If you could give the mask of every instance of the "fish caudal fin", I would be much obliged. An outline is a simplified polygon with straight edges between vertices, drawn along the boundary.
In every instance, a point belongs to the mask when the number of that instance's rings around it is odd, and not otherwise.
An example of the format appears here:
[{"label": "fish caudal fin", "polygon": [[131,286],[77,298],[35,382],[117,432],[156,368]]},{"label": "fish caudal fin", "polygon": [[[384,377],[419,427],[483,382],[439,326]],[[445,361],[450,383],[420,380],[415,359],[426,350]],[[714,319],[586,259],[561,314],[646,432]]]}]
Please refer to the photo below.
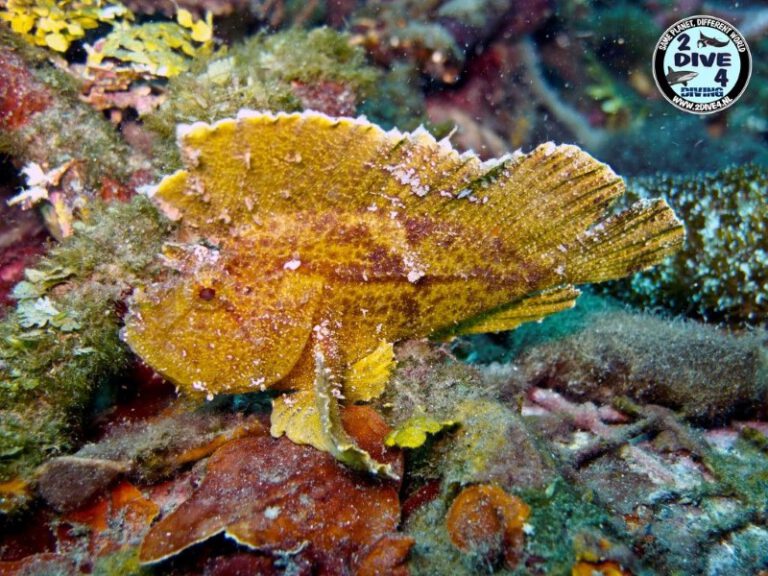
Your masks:
[{"label": "fish caudal fin", "polygon": [[678,249],[684,240],[684,229],[666,202],[661,199],[650,201],[639,201],[627,210],[609,218],[580,235],[577,241],[582,247],[568,263],[570,272],[566,275],[573,284],[596,282],[617,279],[646,268],[658,262]]}]

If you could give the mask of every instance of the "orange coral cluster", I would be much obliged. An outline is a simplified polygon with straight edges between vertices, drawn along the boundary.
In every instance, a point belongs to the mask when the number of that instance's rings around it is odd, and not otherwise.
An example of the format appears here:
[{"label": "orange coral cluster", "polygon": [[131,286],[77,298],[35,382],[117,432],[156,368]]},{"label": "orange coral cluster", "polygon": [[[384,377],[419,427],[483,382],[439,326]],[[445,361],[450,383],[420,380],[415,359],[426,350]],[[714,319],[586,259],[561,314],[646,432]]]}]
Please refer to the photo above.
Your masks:
[{"label": "orange coral cluster", "polygon": [[462,552],[484,555],[493,565],[502,557],[506,566],[511,569],[517,565],[522,552],[524,541],[523,526],[530,513],[530,507],[517,497],[508,494],[498,486],[485,484],[466,487],[455,499],[451,505],[446,516],[446,525],[452,544]]}]

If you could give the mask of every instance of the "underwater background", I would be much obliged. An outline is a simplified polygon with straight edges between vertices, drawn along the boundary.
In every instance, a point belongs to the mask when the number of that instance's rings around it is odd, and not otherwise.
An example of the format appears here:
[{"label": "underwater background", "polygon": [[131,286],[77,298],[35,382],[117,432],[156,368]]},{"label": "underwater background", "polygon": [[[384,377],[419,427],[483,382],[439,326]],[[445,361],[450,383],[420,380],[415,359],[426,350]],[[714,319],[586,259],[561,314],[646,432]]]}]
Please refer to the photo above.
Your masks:
[{"label": "underwater background", "polygon": [[[378,574],[764,575],[768,573],[768,13],[767,2],[486,0],[0,0],[0,575],[127,574],[143,575]],[[652,54],[667,28],[693,14],[717,17],[736,27],[750,48],[752,75],[742,97],[721,113],[701,115],[682,112],[663,97],[653,78]]]}]

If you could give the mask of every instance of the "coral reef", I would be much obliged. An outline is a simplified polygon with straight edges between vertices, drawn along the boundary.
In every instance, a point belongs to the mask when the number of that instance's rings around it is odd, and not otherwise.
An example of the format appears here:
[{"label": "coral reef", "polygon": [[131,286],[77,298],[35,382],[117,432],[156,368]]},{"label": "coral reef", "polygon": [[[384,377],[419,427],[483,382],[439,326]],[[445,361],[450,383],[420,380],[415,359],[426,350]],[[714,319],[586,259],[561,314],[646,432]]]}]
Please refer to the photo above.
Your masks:
[{"label": "coral reef", "polygon": [[[603,405],[573,404],[549,391],[537,389],[511,367],[474,367],[461,364],[433,345],[420,341],[403,343],[395,353],[401,361],[392,379],[400,383],[388,393],[393,418],[406,418],[399,405],[450,410],[461,426],[428,441],[397,464],[397,472],[409,480],[401,488],[406,516],[402,533],[397,533],[398,481],[374,479],[343,467],[326,454],[271,437],[257,425],[244,437],[226,443],[205,463],[159,484],[154,474],[147,489],[120,481],[103,497],[63,517],[64,526],[82,527],[69,541],[59,531],[58,553],[3,557],[2,568],[20,570],[22,566],[50,566],[92,561],[103,567],[139,572],[137,543],[144,539],[143,550],[170,545],[165,532],[174,534],[171,567],[181,574],[251,572],[277,575],[288,569],[325,573],[356,567],[359,573],[402,573],[409,548],[408,568],[412,574],[448,573],[469,574],[498,572],[564,574],[588,570],[610,573],[714,572],[719,569],[753,572],[765,568],[760,552],[767,533],[759,520],[765,512],[765,427],[757,423],[707,432],[691,430],[671,413],[624,404],[625,414]],[[183,451],[185,422],[215,428],[217,420],[237,422],[223,407],[152,424],[122,428],[80,452],[82,458],[136,459],[134,447],[162,463],[164,429],[176,428],[175,441]],[[383,443],[389,428],[367,407],[344,410],[345,427],[377,460],[386,460]],[[371,546],[339,537],[330,510],[359,510],[359,504],[370,512],[353,515],[360,535],[370,534]],[[522,512],[518,498],[531,508],[527,519],[509,522],[509,538],[505,538],[505,501]],[[237,548],[212,535],[229,525],[243,546]],[[506,407],[497,400],[505,386],[515,386],[525,397],[514,396]],[[451,540],[452,531],[464,536],[476,544],[463,553]],[[382,517],[387,522],[382,539],[367,530]],[[263,527],[260,550],[250,550],[254,528]],[[85,556],[63,552],[78,546],[92,550]],[[282,518],[300,520],[281,525],[286,531],[270,530]],[[292,544],[296,538],[310,542],[300,550]],[[462,506],[477,495],[482,505]],[[158,509],[163,521],[149,526]],[[198,535],[205,535],[205,541],[188,548]],[[305,520],[307,511],[317,515],[318,522]],[[139,457],[135,465],[141,476],[144,458]],[[35,525],[52,521],[34,517]],[[24,534],[23,523],[12,530]],[[233,477],[235,469],[250,472]],[[501,565],[517,563],[514,571]]]},{"label": "coral reef", "polygon": [[658,267],[612,286],[610,292],[624,299],[649,308],[665,308],[675,313],[695,316],[709,321],[765,325],[768,320],[768,240],[766,225],[768,219],[764,199],[765,189],[768,184],[768,172],[758,164],[731,167],[715,173],[684,176],[657,176],[631,180],[627,200],[660,196],[666,199],[685,223],[687,234],[685,248]]},{"label": "coral reef", "polygon": [[[181,221],[181,235],[208,243],[177,244],[166,252],[170,266],[181,273],[135,294],[126,321],[126,340],[143,359],[189,394],[205,397],[279,387],[297,391],[274,400],[272,433],[325,450],[355,467],[388,472],[353,445],[338,426],[337,399],[367,400],[380,394],[379,383],[343,375],[384,343],[411,337],[477,333],[507,329],[571,306],[578,293],[572,285],[620,277],[649,265],[675,250],[682,238],[682,229],[664,202],[641,203],[620,214],[601,220],[609,203],[623,192],[621,181],[608,169],[574,147],[545,145],[530,153],[483,164],[475,155],[462,155],[425,132],[386,132],[362,119],[332,118],[314,113],[274,115],[244,111],[237,119],[194,125],[182,131],[181,148],[188,168],[164,179],[152,196],[168,215]],[[473,224],[484,212],[505,219],[509,230],[490,233]],[[241,334],[243,338],[221,342],[224,334]],[[318,145],[326,151],[322,158],[312,154]],[[279,336],[265,337],[277,328]],[[538,215],[549,214],[546,224]]]},{"label": "coral reef", "polygon": [[[228,575],[239,574],[546,574],[559,575],[762,574],[768,570],[768,358],[766,344],[763,188],[768,151],[766,9],[693,2],[502,0],[305,0],[0,0],[0,477],[0,574]],[[671,113],[651,78],[648,57],[662,29],[690,10],[723,17],[747,35],[754,62],[749,88],[736,106],[707,118]],[[635,277],[591,289],[572,311],[580,284],[637,273]],[[593,294],[599,290],[645,306],[642,313]],[[586,152],[633,176],[626,196],[620,178]],[[681,252],[682,230],[671,210],[686,221],[689,242]],[[648,308],[692,317],[653,316]]]},{"label": "coral reef", "polygon": [[[520,573],[572,574],[571,570],[605,570],[609,573],[697,573],[720,562],[736,570],[754,570],[765,566],[757,547],[766,533],[760,519],[766,503],[760,478],[767,460],[758,454],[765,435],[746,425],[741,433],[732,429],[705,432],[688,427],[666,409],[616,402],[627,411],[620,412],[606,404],[574,404],[550,391],[534,388],[542,381],[520,369],[489,366],[473,374],[486,384],[486,399],[470,400],[452,414],[462,427],[412,454],[408,477],[436,479],[407,488],[405,531],[415,539],[410,566],[414,574],[494,572],[494,564],[456,553],[443,522],[461,486],[492,483],[521,498],[531,509],[525,526],[526,544],[518,565]],[[520,415],[497,402],[499,382],[525,394],[522,403],[517,392],[508,397],[518,408]],[[462,397],[461,386],[444,387],[444,396]],[[414,366],[403,366],[394,379],[412,374]],[[720,544],[723,538],[739,547],[731,553]],[[541,334],[551,330],[551,319],[539,327]],[[479,532],[492,540],[493,529]],[[430,358],[431,366],[440,366],[439,359]],[[690,537],[674,536],[683,529]],[[736,461],[745,465],[738,473]],[[446,379],[445,371],[434,379]],[[444,356],[443,363],[456,362]]]}]

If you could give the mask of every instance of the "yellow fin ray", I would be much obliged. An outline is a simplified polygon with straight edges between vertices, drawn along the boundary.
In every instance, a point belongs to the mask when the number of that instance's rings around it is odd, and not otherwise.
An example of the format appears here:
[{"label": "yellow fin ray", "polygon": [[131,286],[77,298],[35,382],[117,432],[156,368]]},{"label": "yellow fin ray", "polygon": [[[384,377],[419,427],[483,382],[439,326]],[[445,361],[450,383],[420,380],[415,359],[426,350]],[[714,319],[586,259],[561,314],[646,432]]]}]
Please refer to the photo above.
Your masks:
[{"label": "yellow fin ray", "polygon": [[398,478],[391,466],[377,461],[366,451],[359,447],[343,428],[339,413],[338,404],[323,353],[317,347],[314,351],[315,371],[313,387],[290,394],[284,394],[273,400],[273,410],[271,416],[271,435],[276,438],[284,434],[293,442],[310,445],[322,451],[328,452],[341,462],[354,469],[386,476],[394,479]]},{"label": "yellow fin ray", "polygon": [[418,415],[410,418],[402,424],[396,429],[389,433],[385,439],[385,444],[390,447],[397,446],[401,448],[407,448],[412,449],[420,447],[426,442],[428,435],[435,435],[443,430],[457,426],[458,422],[451,420],[447,420],[439,421],[429,416],[423,415]]},{"label": "yellow fin ray", "polygon": [[369,401],[380,396],[383,392],[395,365],[394,351],[392,343],[383,340],[374,351],[351,365],[344,380],[344,397],[348,402]]},{"label": "yellow fin ray", "polygon": [[568,260],[566,276],[572,283],[598,282],[620,278],[648,267],[660,261],[677,250],[683,242],[684,236],[683,226],[674,216],[673,212],[663,199],[652,201],[645,201],[637,203],[627,210],[607,219],[593,228],[581,234],[576,240],[583,249],[574,253],[574,257]]},{"label": "yellow fin ray", "polygon": [[553,313],[572,308],[580,291],[569,285],[548,290],[526,297],[511,304],[503,306],[466,321],[451,331],[451,335],[465,335],[512,330],[523,323],[539,320]]}]

